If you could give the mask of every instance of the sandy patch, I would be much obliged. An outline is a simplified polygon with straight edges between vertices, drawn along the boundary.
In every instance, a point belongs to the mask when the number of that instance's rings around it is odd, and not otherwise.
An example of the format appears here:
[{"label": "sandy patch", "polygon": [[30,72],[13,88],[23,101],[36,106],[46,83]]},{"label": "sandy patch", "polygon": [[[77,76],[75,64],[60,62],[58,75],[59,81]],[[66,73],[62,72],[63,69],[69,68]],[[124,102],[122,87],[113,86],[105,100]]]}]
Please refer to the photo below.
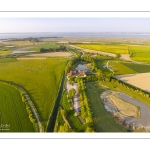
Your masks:
[{"label": "sandy patch", "polygon": [[131,61],[132,61],[130,58],[129,54],[120,54],[120,57],[119,58],[124,60]]},{"label": "sandy patch", "polygon": [[26,56],[37,57],[39,56],[40,58],[40,56],[49,57],[68,57],[72,56],[72,54],[68,52],[53,52],[49,53],[44,53],[34,54],[30,54]]},{"label": "sandy patch", "polygon": [[150,83],[149,85],[150,81],[150,73],[138,73],[140,74],[135,74],[121,75],[115,76],[115,78],[116,78],[123,81],[135,86],[142,89],[147,91],[150,92]]},{"label": "sandy patch", "polygon": [[28,60],[37,59],[35,60],[39,59],[37,60],[46,59],[46,57],[26,57],[24,58],[17,58],[17,60]]}]

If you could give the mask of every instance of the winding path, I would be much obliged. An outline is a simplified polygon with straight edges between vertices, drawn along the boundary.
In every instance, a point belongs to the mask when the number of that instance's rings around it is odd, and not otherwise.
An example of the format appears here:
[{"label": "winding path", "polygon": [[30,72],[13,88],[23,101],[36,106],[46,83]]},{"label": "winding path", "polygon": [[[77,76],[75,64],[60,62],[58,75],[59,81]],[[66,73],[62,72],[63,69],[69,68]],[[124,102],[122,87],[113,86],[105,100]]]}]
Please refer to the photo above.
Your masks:
[{"label": "winding path", "polygon": [[107,61],[106,65],[107,69],[109,69],[114,75],[114,71],[108,67],[110,66],[108,65],[109,61]]}]

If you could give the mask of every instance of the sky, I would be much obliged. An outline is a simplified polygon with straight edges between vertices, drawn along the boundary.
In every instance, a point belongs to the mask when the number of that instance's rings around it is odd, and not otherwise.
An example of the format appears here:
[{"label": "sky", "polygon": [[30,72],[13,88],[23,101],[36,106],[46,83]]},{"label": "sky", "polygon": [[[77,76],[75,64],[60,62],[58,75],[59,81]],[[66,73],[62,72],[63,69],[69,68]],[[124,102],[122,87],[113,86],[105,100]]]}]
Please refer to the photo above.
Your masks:
[{"label": "sky", "polygon": [[150,32],[150,18],[0,18],[0,33],[7,33],[26,32]]}]

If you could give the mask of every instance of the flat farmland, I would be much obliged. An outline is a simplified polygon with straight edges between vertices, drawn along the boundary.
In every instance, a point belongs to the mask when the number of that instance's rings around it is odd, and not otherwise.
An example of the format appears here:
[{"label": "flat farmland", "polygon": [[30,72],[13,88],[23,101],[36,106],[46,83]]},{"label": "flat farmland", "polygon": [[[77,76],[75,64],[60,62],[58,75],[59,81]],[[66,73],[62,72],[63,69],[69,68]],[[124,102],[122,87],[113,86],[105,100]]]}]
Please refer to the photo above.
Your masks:
[{"label": "flat farmland", "polygon": [[1,43],[4,45],[7,46],[9,45],[14,46],[25,46],[34,45],[34,43],[29,41],[6,41]]},{"label": "flat farmland", "polygon": [[40,116],[43,125],[45,126],[48,120],[51,111],[56,99],[59,88],[60,82],[65,69],[66,63],[68,59],[66,58],[49,58],[45,59],[41,59],[23,60],[9,61],[11,60],[6,61],[2,61],[2,63],[0,63],[0,79],[6,81],[11,82],[17,84],[21,86],[27,91],[33,102]]},{"label": "flat farmland", "polygon": [[119,75],[124,74],[133,74],[137,72],[135,71],[121,63],[117,61],[109,61],[108,65],[112,68],[110,69],[114,71],[116,75],[119,74],[117,75],[121,74]]},{"label": "flat farmland", "polygon": [[68,57],[72,56],[72,54],[68,52],[49,52],[51,53],[46,53],[34,54],[30,54],[26,56],[37,57],[41,57],[39,56],[48,57]]},{"label": "flat farmland", "polygon": [[97,44],[76,44],[74,45],[82,48],[94,50],[106,52],[110,53],[121,54],[128,54],[128,46],[126,45],[113,45],[109,44],[111,45],[107,44],[105,45]]},{"label": "flat farmland", "polygon": [[[25,106],[20,95],[19,91],[11,86],[0,82],[0,124],[3,125],[9,125],[9,127],[7,128],[0,127],[0,132],[34,132],[33,126],[29,119]],[[2,130],[4,129],[9,129],[7,130]]]},{"label": "flat farmland", "polygon": [[58,48],[59,46],[57,43],[53,42],[38,42],[38,43],[34,45],[34,46],[31,50],[39,52],[40,50],[40,48],[47,48],[45,49],[52,48]]},{"label": "flat farmland", "polygon": [[114,77],[116,78],[130,84],[142,89],[146,91],[150,92],[150,83],[149,85],[150,81],[150,73],[141,73],[137,74],[133,74],[123,75],[118,75]]},{"label": "flat farmland", "polygon": [[143,73],[150,72],[150,65],[148,64],[139,64],[131,63],[127,63],[123,62],[122,64],[127,67],[133,70],[138,73]]},{"label": "flat farmland", "polygon": [[130,50],[131,55],[131,59],[137,61],[146,62],[150,63],[150,46],[142,46],[136,45],[138,46],[130,46],[129,50]]}]

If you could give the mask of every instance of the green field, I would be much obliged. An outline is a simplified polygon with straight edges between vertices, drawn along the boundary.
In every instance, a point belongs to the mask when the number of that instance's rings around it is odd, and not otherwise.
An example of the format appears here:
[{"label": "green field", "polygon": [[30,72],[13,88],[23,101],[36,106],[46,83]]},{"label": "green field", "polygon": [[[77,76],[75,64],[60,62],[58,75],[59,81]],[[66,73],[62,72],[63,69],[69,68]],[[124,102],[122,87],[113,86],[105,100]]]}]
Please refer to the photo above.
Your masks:
[{"label": "green field", "polygon": [[0,48],[0,56],[7,55],[8,55],[12,52],[10,50],[6,50],[2,49],[2,51]]},{"label": "green field", "polygon": [[3,80],[11,82],[19,85],[23,87],[28,93],[37,109],[43,124],[44,125],[46,124],[53,106],[56,99],[59,88],[60,83],[62,76],[63,73],[65,69],[66,63],[68,59],[66,58],[46,58],[48,59],[36,60],[22,60],[14,62],[5,62],[5,66],[3,62],[0,63],[0,79]]},{"label": "green field", "polygon": [[0,63],[3,63],[14,62],[18,60],[15,58],[0,58]]},{"label": "green field", "polygon": [[129,55],[131,55],[131,59],[137,61],[146,62],[150,63],[150,46],[140,46],[136,45],[138,46],[130,46],[129,49],[131,54]]},{"label": "green field", "polygon": [[[4,125],[9,125],[11,126],[7,128],[3,127],[0,127],[0,132],[34,132],[33,126],[29,119],[29,117],[26,110],[24,103],[23,104],[22,99],[18,90],[9,85],[5,84],[4,84],[0,82],[0,122],[1,126]],[[1,130],[3,129],[9,129],[7,130]]]},{"label": "green field", "polygon": [[82,48],[94,50],[106,52],[118,54],[128,54],[128,46],[126,45],[117,45],[113,44],[115,45],[111,44],[102,45],[100,44],[74,44],[77,46]]},{"label": "green field", "polygon": [[115,73],[115,75],[129,74],[133,74],[137,72],[135,71],[121,63],[117,61],[109,61],[108,65],[112,67],[111,68]]},{"label": "green field", "polygon": [[86,93],[89,100],[90,107],[92,112],[93,112],[94,126],[97,132],[125,132],[128,130],[124,128],[116,123],[115,119],[111,117],[109,113],[105,110],[101,100],[100,97],[100,92],[101,94],[104,90],[103,88],[97,85],[97,82],[88,82],[90,83],[86,83]]},{"label": "green field", "polygon": [[142,64],[126,63],[122,63],[123,65],[133,70],[138,73],[143,73],[150,72],[150,65]]},{"label": "green field", "polygon": [[31,50],[39,52],[40,50],[40,48],[44,48],[48,49],[49,48],[58,48],[59,46],[59,45],[53,42],[40,42],[40,44],[37,44],[33,46],[34,47],[29,50]]}]

